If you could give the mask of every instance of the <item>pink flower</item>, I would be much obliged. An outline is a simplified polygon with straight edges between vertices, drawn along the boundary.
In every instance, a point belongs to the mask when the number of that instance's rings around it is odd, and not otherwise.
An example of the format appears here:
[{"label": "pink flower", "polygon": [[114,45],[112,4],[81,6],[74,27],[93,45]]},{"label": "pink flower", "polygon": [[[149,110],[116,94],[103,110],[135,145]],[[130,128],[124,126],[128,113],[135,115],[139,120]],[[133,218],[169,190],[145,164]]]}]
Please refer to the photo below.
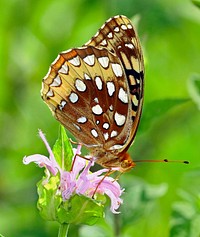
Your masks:
[{"label": "pink flower", "polygon": [[110,210],[114,213],[120,213],[116,211],[120,205],[123,201],[120,197],[124,190],[121,189],[119,183],[111,177],[108,177],[102,174],[109,171],[106,169],[102,169],[96,172],[92,173],[88,170],[94,165],[94,158],[90,157],[86,157],[89,158],[89,161],[83,158],[78,156],[81,152],[81,145],[78,145],[77,149],[73,149],[74,155],[74,161],[73,166],[71,171],[67,171],[62,169],[57,162],[51,149],[44,135],[40,129],[39,134],[45,145],[49,153],[49,158],[43,155],[37,154],[25,157],[24,156],[23,163],[27,165],[32,162],[36,163],[40,167],[44,167],[54,176],[60,174],[60,188],[62,196],[63,201],[65,201],[75,194],[88,196],[89,197],[93,197],[95,191],[95,194],[99,193],[103,195],[105,194],[109,197],[111,201],[111,205]]},{"label": "pink flower", "polygon": [[43,141],[49,153],[49,158],[43,155],[37,154],[26,157],[26,155],[23,159],[23,163],[26,165],[32,162],[35,162],[40,167],[45,167],[55,176],[59,170],[60,171],[61,171],[59,166],[55,159],[54,155],[46,139],[44,134],[43,134],[41,130],[39,130],[39,135],[40,137]]}]

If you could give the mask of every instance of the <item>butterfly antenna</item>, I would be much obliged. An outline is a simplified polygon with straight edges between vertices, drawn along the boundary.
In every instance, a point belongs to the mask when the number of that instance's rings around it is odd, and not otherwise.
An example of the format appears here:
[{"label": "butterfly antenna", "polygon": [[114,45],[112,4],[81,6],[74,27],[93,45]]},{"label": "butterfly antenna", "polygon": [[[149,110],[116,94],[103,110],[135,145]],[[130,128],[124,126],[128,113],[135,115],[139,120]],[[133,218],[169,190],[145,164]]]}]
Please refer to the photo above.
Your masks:
[{"label": "butterfly antenna", "polygon": [[162,160],[134,160],[135,163],[140,162],[164,162],[169,163],[167,162],[173,163],[171,162],[176,163],[180,163],[189,164],[189,161],[183,160],[172,160],[164,159]]}]

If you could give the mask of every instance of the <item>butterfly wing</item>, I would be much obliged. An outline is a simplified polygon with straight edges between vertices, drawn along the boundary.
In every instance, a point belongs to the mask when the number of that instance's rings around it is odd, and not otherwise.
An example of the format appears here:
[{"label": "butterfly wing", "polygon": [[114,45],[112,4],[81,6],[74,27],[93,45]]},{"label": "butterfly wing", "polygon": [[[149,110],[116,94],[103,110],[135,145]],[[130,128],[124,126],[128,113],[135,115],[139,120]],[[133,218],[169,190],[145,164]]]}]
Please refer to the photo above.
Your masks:
[{"label": "butterfly wing", "polygon": [[130,117],[129,113],[130,109],[130,103],[128,103],[128,87],[123,69],[120,60],[116,56],[105,49],[98,49],[91,46],[74,49],[61,53],[51,66],[47,75],[43,80],[43,87],[41,92],[43,100],[47,103],[56,118],[82,143],[89,147],[103,147],[103,149],[108,150],[114,146],[113,150],[119,140],[123,145],[127,139],[129,132],[129,127],[125,125],[128,117]]},{"label": "butterfly wing", "polygon": [[127,150],[134,138],[139,121],[142,106],[143,94],[143,60],[139,41],[131,23],[126,17],[118,16],[107,21],[93,38],[84,47],[69,50],[61,53],[52,64],[48,73],[43,80],[43,87],[41,91],[42,98],[48,105],[57,119],[82,143],[89,147],[98,147],[106,151],[112,151],[116,154]]},{"label": "butterfly wing", "polygon": [[134,122],[127,121],[127,126],[132,125],[129,136],[122,150],[125,151],[129,148],[135,136],[139,123],[141,115],[143,102],[144,76],[144,64],[141,46],[136,31],[133,26],[131,22],[127,17],[123,16],[116,16],[111,18],[101,27],[97,33],[86,45],[91,45],[97,47],[101,47],[105,48],[116,55],[120,60],[122,64],[123,68],[125,72],[129,90],[128,93],[130,97],[129,99],[131,102],[131,115],[129,118]]}]

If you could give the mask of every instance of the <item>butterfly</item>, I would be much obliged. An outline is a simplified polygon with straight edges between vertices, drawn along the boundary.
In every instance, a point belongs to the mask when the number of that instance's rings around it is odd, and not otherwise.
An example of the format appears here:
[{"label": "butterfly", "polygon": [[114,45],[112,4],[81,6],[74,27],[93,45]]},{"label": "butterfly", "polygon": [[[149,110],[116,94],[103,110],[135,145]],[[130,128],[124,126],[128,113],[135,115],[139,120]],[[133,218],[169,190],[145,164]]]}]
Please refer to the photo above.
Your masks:
[{"label": "butterfly", "polygon": [[81,47],[71,49],[61,52],[51,65],[48,74],[43,78],[41,93],[42,98],[49,107],[56,119],[68,130],[72,133],[79,142],[87,147],[90,153],[98,164],[109,169],[116,168],[122,173],[128,171],[135,166],[127,151],[134,140],[141,116],[143,101],[144,75],[144,65],[142,51],[139,39],[135,30],[131,22],[126,16],[119,15],[108,19],[94,36],[85,44]]}]

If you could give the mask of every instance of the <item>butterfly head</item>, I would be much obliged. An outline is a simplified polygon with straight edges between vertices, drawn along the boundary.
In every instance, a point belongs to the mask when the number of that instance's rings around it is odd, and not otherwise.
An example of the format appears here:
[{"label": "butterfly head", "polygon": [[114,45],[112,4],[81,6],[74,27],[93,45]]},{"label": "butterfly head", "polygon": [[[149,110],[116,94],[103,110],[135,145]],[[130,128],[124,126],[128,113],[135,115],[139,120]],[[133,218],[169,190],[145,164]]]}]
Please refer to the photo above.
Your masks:
[{"label": "butterfly head", "polygon": [[118,170],[122,173],[128,172],[129,171],[136,166],[135,162],[133,162],[133,161],[128,153],[124,153],[121,157],[120,162],[120,170]]}]

